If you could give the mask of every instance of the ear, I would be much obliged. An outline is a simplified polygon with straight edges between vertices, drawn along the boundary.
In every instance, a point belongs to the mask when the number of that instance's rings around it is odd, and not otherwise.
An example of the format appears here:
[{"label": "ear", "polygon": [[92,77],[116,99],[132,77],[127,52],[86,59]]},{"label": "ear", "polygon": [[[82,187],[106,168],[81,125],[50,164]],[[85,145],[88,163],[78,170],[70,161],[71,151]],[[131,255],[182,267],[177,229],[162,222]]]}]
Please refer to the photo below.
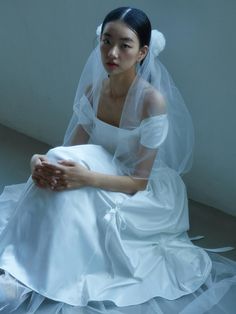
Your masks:
[{"label": "ear", "polygon": [[145,58],[147,54],[149,49],[147,45],[146,45],[142,47],[141,47],[139,51],[139,55],[137,61],[140,62]]}]

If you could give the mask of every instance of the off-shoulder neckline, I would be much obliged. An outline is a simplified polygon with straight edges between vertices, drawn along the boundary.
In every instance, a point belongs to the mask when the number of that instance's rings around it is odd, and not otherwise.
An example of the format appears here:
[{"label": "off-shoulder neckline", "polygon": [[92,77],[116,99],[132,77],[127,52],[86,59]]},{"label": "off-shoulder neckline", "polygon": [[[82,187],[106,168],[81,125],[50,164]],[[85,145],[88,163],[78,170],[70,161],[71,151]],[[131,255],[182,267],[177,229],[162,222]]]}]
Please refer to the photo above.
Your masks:
[{"label": "off-shoulder neckline", "polygon": [[99,118],[94,114],[94,117],[98,122],[113,128],[118,129],[123,129],[119,127],[111,124],[104,121]]},{"label": "off-shoulder neckline", "polygon": [[[144,119],[140,122],[140,126],[146,123],[151,120],[158,118],[167,117],[167,113],[162,113],[162,114],[149,117],[148,117]],[[119,126],[113,125],[104,121],[97,117],[97,116],[93,110],[93,112],[94,118],[99,122],[103,124],[113,128],[118,129],[125,130]],[[85,99],[89,104],[92,110],[93,107],[87,96],[84,93],[83,96]]]}]

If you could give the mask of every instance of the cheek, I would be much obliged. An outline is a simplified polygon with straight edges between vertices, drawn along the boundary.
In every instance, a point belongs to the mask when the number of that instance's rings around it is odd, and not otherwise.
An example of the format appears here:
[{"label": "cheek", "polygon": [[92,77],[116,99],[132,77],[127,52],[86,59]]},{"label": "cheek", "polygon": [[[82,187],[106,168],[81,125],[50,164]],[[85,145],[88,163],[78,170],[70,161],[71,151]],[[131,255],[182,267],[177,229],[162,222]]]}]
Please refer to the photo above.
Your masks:
[{"label": "cheek", "polygon": [[100,46],[100,50],[101,54],[106,54],[108,50],[108,46],[104,45],[101,41]]},{"label": "cheek", "polygon": [[101,55],[104,54],[104,47],[101,43],[100,45],[100,51]]},{"label": "cheek", "polygon": [[130,51],[126,51],[128,52],[124,53],[124,55],[123,55],[125,60],[128,62],[132,62],[134,63],[136,62],[138,58],[138,54],[136,52]]},{"label": "cheek", "polygon": [[106,58],[107,54],[105,48],[104,50],[104,46],[103,49],[101,46],[100,51],[102,63]]}]

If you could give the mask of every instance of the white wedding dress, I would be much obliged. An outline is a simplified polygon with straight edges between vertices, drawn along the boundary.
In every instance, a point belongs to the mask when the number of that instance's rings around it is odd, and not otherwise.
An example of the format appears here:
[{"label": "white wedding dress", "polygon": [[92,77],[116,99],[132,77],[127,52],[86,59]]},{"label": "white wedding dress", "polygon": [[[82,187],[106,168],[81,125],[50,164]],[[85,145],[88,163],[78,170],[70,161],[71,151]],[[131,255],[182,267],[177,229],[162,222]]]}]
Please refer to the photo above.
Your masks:
[{"label": "white wedding dress", "polygon": [[[215,254],[210,257],[204,250],[192,244],[186,233],[189,227],[187,198],[184,184],[176,172],[166,167],[159,168],[158,180],[150,181],[145,190],[132,195],[87,187],[70,191],[56,192],[36,187],[30,177],[26,184],[6,187],[0,199],[0,313],[43,313],[86,314],[104,313],[112,314],[125,313],[129,314],[180,313],[233,313],[236,289],[236,263]],[[67,147],[58,147],[48,151],[48,158],[53,162],[63,159],[74,160],[94,171],[115,175],[120,173],[112,161],[112,155],[116,146],[118,129],[94,117],[94,131],[89,144]],[[123,137],[128,136],[131,131],[123,129]]]}]

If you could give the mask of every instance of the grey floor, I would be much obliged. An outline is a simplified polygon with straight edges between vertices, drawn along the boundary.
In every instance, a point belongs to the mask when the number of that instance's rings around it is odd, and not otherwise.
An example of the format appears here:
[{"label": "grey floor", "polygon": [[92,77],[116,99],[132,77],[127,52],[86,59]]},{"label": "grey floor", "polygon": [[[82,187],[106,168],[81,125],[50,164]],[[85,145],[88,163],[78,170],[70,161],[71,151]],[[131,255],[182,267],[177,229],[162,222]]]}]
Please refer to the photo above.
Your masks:
[{"label": "grey floor", "polygon": [[[0,125],[0,192],[2,191],[5,185],[7,185],[24,182],[30,174],[29,163],[32,154],[37,153],[45,153],[50,147],[33,139]],[[205,248],[215,248],[225,246],[232,246],[236,248],[236,218],[226,214],[216,209],[191,200],[189,200],[190,214],[190,236],[205,235],[204,239],[195,242],[195,244],[199,245]],[[223,253],[221,254],[227,257],[236,260],[236,249],[231,251]]]}]

